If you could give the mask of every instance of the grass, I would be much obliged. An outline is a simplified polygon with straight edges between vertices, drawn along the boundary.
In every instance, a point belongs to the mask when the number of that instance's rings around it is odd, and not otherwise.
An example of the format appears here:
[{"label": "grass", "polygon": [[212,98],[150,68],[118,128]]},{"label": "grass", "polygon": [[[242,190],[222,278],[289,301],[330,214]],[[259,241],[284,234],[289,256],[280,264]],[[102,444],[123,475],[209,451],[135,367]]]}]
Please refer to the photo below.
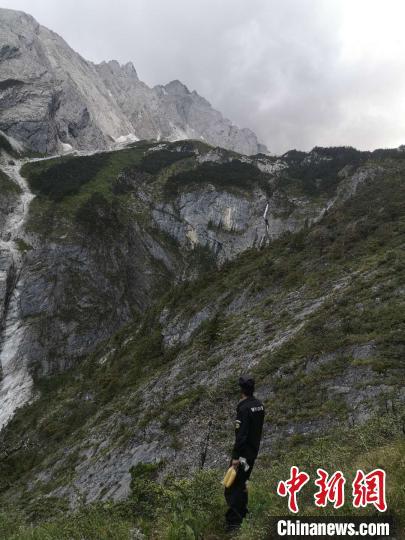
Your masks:
[{"label": "grass", "polygon": [[[299,516],[327,516],[374,515],[374,507],[358,510],[352,508],[350,486],[358,468],[366,473],[378,467],[383,468],[387,474],[387,501],[389,514],[394,516],[399,530],[404,534],[405,514],[405,441],[400,437],[401,419],[398,415],[385,415],[359,428],[338,430],[334,434],[307,441],[303,439],[288,447],[280,445],[279,452],[271,460],[265,456],[259,458],[249,484],[249,516],[236,538],[243,540],[257,540],[268,538],[272,516],[285,516],[289,514],[285,500],[276,494],[277,481],[288,478],[290,465],[296,465],[310,474],[311,480],[297,497],[300,510]],[[31,526],[24,514],[11,510],[0,513],[0,533],[3,540],[20,540],[107,539],[128,540],[133,530],[140,530],[148,539],[175,540],[208,538],[212,540],[226,538],[223,529],[223,516],[226,509],[220,483],[223,474],[223,470],[203,470],[186,479],[166,478],[163,482],[158,480],[161,465],[157,464],[139,464],[132,469],[131,494],[126,501],[115,503],[110,502],[83,506],[75,513],[66,513],[58,499],[42,508],[37,508],[39,519],[31,519]],[[346,501],[343,508],[335,510],[330,505],[323,509],[316,508],[312,499],[316,489],[313,483],[319,466],[331,473],[341,469],[346,477]],[[46,512],[51,513],[47,519]]]},{"label": "grass", "polygon": [[94,507],[96,508],[84,508],[83,510],[73,514],[68,514],[44,523],[37,525],[27,523],[20,515],[6,514],[0,514],[0,530],[1,538],[9,540],[84,540],[130,540],[131,522],[121,518],[119,514],[113,510]]},{"label": "grass", "polygon": [[316,478],[316,470],[319,466],[331,473],[341,469],[347,478],[345,506],[337,511],[329,506],[324,509],[315,508],[313,497],[315,487],[312,481],[305,486],[299,497],[300,516],[327,515],[372,515],[376,512],[373,507],[362,510],[355,510],[351,504],[350,485],[354,478],[357,469],[362,469],[366,473],[378,467],[383,468],[387,474],[387,498],[389,511],[396,519],[400,530],[404,533],[405,517],[404,508],[405,494],[403,489],[405,465],[404,459],[405,441],[400,437],[401,422],[400,417],[395,418],[386,416],[357,429],[349,430],[338,430],[332,435],[301,443],[289,449],[280,445],[280,455],[268,462],[268,468],[264,466],[253,474],[251,494],[252,499],[251,518],[245,525],[239,537],[245,539],[264,539],[270,516],[279,516],[288,515],[286,500],[276,495],[276,485],[279,480],[288,478],[290,466],[294,464],[309,473],[312,479]]}]

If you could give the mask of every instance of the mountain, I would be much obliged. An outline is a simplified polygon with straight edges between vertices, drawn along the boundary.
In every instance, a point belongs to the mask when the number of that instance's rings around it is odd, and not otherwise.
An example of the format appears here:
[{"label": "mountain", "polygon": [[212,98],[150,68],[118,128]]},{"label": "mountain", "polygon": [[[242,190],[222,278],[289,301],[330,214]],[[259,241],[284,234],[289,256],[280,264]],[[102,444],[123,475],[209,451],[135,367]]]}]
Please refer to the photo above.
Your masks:
[{"label": "mountain", "polygon": [[121,66],[115,61],[96,65],[85,60],[68,46],[64,40],[55,33],[40,25],[30,16],[22,12],[4,9],[0,10],[0,130],[34,152],[53,153],[69,149],[95,150],[106,149],[118,142],[142,139],[161,139],[174,140],[190,138],[201,140],[246,154],[254,154],[266,150],[264,146],[259,144],[254,133],[247,129],[239,129],[217,111],[203,98],[177,80],[163,86],[149,87],[138,78],[135,68],[131,63]]},{"label": "mountain", "polygon": [[[19,11],[0,10],[0,537],[9,540],[95,538],[99,540],[222,538],[224,505],[220,479],[228,463],[238,394],[235,381],[242,372],[255,375],[258,396],[267,408],[262,446],[249,489],[251,517],[237,536],[241,539],[269,538],[272,516],[286,515],[286,501],[276,494],[277,484],[295,464],[315,478],[318,468],[345,472],[348,488],[357,470],[385,469],[387,476],[387,501],[400,535],[404,529],[405,335],[405,155],[404,148],[360,152],[350,147],[316,148],[309,152],[290,151],[281,156],[267,155],[249,130],[239,130],[179,81],[151,89],[139,80],[133,65],[111,62],[95,65],[82,59],[61,38]],[[300,492],[301,515],[372,515],[374,507],[355,510],[348,499],[341,510],[315,508],[309,484]]]},{"label": "mountain", "polygon": [[[22,171],[36,197],[31,204],[23,229],[11,235],[23,241],[24,262],[20,274],[21,300],[21,320],[25,329],[19,344],[12,344],[23,355],[29,350],[30,363],[41,376],[63,371],[152,304],[164,291],[169,283],[179,283],[198,277],[203,271],[218,267],[250,248],[257,247],[287,231],[294,231],[321,217],[327,204],[326,199],[308,200],[305,195],[290,200],[283,190],[270,198],[270,234],[266,238],[262,214],[272,192],[270,171],[284,170],[284,160],[262,156],[250,158],[194,141],[175,143],[138,143],[121,151],[77,157],[72,156],[35,160],[24,164]],[[22,181],[14,166],[6,164],[4,170],[10,176]],[[5,282],[12,288],[13,280],[4,273]],[[3,235],[9,237],[10,225],[5,225]]]},{"label": "mountain", "polygon": [[[83,531],[100,531],[97,538],[113,538],[111,530],[123,530],[118,538],[141,537],[155,538],[220,537],[220,477],[227,463],[233,428],[233,407],[236,403],[235,378],[248,369],[257,379],[257,394],[265,403],[267,413],[261,455],[253,476],[252,509],[255,517],[242,538],[260,538],[269,515],[283,515],[286,503],[273,493],[278,480],[285,478],[292,463],[314,471],[318,466],[351,474],[358,468],[384,467],[389,477],[388,503],[392,514],[405,518],[400,460],[403,455],[404,373],[404,192],[405,154],[400,149],[361,153],[351,148],[316,148],[308,153],[292,151],[278,157],[259,155],[250,157],[195,141],[134,143],[119,151],[44,159],[21,159],[5,139],[1,140],[5,203],[1,205],[3,319],[1,405],[10,404],[0,435],[0,499],[6,511],[0,522],[5,531],[16,511],[23,531],[37,522],[39,537],[63,538],[61,531],[70,531],[70,537],[87,537]],[[21,226],[21,196],[35,194]],[[267,203],[269,229],[267,233],[262,215]],[[308,495],[305,499],[310,516],[316,512]],[[69,509],[80,513],[62,520]],[[345,505],[344,515],[353,510]]]}]

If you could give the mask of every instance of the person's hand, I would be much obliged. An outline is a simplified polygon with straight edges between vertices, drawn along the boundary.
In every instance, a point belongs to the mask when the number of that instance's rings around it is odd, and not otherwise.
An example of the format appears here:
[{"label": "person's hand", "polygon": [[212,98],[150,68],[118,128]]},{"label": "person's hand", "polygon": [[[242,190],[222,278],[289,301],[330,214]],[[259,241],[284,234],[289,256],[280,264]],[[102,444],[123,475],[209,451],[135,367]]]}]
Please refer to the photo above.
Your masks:
[{"label": "person's hand", "polygon": [[240,463],[239,460],[240,459],[232,459],[232,465],[231,463],[232,467],[234,467],[236,469],[238,468]]}]

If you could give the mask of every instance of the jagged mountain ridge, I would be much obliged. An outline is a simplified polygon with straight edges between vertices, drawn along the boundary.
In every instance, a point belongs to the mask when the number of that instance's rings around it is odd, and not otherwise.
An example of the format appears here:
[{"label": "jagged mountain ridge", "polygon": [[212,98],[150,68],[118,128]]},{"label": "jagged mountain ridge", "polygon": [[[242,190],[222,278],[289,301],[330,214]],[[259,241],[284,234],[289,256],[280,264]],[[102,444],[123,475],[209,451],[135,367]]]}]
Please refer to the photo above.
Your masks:
[{"label": "jagged mountain ridge", "polygon": [[226,119],[195,91],[191,92],[179,81],[174,81],[164,86],[149,87],[139,79],[132,63],[121,66],[115,61],[96,65],[83,59],[80,55],[71,49],[61,37],[37,23],[33,17],[18,11],[0,9],[0,130],[22,143],[30,150],[42,153],[51,153],[70,148],[101,150],[110,147],[116,140],[157,139],[175,140],[189,138],[198,139],[246,154],[254,154],[265,150],[251,130],[238,128]]}]

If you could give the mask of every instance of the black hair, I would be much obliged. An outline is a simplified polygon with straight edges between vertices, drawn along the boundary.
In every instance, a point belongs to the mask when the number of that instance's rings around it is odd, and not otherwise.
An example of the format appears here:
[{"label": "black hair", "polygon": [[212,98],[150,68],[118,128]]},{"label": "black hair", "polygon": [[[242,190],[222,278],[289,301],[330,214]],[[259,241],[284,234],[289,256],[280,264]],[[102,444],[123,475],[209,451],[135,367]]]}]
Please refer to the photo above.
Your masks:
[{"label": "black hair", "polygon": [[242,386],[241,387],[243,394],[249,397],[253,396],[254,391],[254,387]]},{"label": "black hair", "polygon": [[243,393],[247,396],[252,396],[254,392],[255,386],[255,382],[253,378],[248,376],[244,376],[246,377],[240,377],[239,381],[239,385]]}]

